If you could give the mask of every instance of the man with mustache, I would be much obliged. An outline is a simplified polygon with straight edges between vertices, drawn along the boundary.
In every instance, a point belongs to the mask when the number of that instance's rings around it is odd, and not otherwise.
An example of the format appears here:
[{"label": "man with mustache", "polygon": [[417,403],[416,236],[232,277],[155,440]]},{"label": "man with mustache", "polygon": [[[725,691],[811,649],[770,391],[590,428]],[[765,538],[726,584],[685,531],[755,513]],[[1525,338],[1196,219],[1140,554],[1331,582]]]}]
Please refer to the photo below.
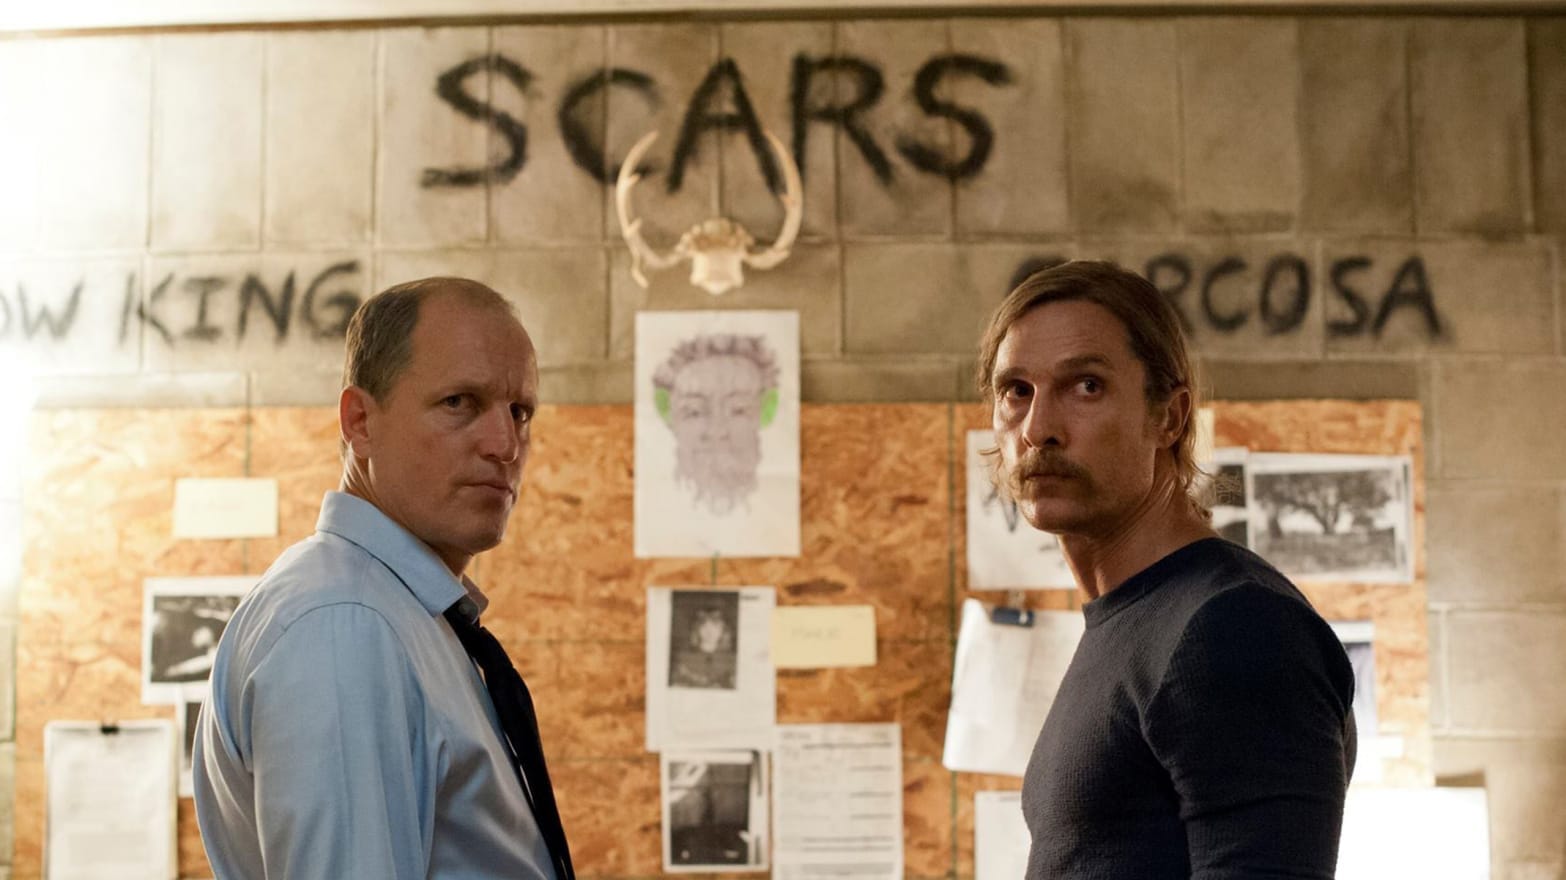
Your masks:
[{"label": "man with mustache", "polygon": [[339,491],[326,493],[314,535],[284,552],[240,605],[222,636],[192,756],[196,811],[208,857],[217,880],[385,878],[575,880],[542,752],[530,697],[499,644],[477,622],[488,601],[464,572],[475,555],[499,544],[516,499],[537,404],[538,374],[535,347],[505,299],[485,285],[459,278],[432,278],[395,286],[363,303],[350,321],[339,417],[343,470]]},{"label": "man with mustache", "polygon": [[1334,633],[1288,580],[1259,557],[1216,536],[1195,493],[1194,429],[1197,389],[1177,314],[1147,280],[1107,263],[1076,261],[1033,272],[998,307],[980,345],[979,386],[992,411],[998,451],[997,477],[1031,527],[1056,534],[1086,601],[1086,629],[1038,738],[1024,779],[1022,805],[1032,837],[1027,880],[1333,878],[1345,795],[1354,760],[1353,671]]}]

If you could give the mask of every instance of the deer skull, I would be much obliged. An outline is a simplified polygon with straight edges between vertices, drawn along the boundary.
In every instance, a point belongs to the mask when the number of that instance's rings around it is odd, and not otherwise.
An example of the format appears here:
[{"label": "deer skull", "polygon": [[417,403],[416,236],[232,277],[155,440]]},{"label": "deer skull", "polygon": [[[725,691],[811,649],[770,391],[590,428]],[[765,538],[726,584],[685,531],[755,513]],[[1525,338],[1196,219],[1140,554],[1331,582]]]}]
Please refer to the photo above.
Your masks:
[{"label": "deer skull", "polygon": [[621,165],[616,184],[616,206],[622,235],[630,249],[633,278],[645,289],[648,285],[645,269],[659,270],[669,268],[686,259],[691,261],[690,282],[717,296],[742,285],[744,268],[769,269],[781,263],[788,255],[800,228],[802,217],[802,186],[797,167],[781,142],[769,132],[764,133],[781,163],[786,191],[778,197],[785,208],[785,217],[777,239],[767,248],[753,249],[756,240],[739,224],[726,218],[709,219],[693,227],[682,236],[672,251],[660,254],[647,244],[640,231],[642,220],[631,216],[631,192],[643,176],[635,170],[657,136],[657,132],[649,132],[634,145]]}]

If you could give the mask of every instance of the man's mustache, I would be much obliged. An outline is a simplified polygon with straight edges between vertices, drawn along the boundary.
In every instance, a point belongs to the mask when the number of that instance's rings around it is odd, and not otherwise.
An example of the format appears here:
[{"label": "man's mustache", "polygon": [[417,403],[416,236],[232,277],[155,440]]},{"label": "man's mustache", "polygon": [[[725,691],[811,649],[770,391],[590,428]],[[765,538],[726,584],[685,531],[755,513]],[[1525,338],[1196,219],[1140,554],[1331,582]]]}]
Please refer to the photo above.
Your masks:
[{"label": "man's mustache", "polygon": [[1052,449],[1031,448],[1023,451],[1016,465],[1008,475],[1008,486],[1014,498],[1020,498],[1027,480],[1039,477],[1059,477],[1075,479],[1083,479],[1089,476],[1086,469],[1070,461],[1061,453]]}]

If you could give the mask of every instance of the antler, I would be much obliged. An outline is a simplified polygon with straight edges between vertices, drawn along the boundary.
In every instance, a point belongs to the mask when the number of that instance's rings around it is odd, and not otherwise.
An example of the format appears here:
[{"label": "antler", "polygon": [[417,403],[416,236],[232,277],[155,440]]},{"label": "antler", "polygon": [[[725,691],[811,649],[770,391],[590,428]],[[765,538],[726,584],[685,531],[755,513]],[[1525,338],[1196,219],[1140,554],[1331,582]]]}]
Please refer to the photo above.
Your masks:
[{"label": "antler", "polygon": [[644,265],[656,269],[664,269],[676,265],[682,258],[676,253],[660,254],[649,246],[639,231],[643,220],[631,217],[631,192],[643,176],[637,169],[641,160],[657,136],[657,131],[650,131],[635,143],[620,166],[616,183],[616,207],[622,235],[630,249],[632,261],[631,270],[633,278],[645,289],[649,284],[643,270]]},{"label": "antler", "polygon": [[777,239],[766,249],[747,253],[744,259],[746,264],[759,269],[773,268],[787,258],[800,229],[802,218],[802,185],[797,165],[781,141],[769,131],[764,132],[781,164],[785,181],[785,192],[778,197],[785,209],[785,217]]}]

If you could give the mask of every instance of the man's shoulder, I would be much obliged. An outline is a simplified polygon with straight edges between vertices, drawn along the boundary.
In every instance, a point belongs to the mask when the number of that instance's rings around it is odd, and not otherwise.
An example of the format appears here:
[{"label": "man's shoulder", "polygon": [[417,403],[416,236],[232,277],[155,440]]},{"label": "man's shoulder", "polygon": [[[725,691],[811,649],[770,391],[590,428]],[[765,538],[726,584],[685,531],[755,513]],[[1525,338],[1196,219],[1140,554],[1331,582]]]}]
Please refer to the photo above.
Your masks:
[{"label": "man's shoulder", "polygon": [[1210,538],[1185,547],[1178,562],[1168,574],[1169,581],[1178,583],[1180,589],[1170,592],[1192,613],[1233,591],[1251,592],[1255,591],[1282,596],[1310,607],[1303,594],[1288,578],[1260,556],[1242,546],[1220,538]]}]

